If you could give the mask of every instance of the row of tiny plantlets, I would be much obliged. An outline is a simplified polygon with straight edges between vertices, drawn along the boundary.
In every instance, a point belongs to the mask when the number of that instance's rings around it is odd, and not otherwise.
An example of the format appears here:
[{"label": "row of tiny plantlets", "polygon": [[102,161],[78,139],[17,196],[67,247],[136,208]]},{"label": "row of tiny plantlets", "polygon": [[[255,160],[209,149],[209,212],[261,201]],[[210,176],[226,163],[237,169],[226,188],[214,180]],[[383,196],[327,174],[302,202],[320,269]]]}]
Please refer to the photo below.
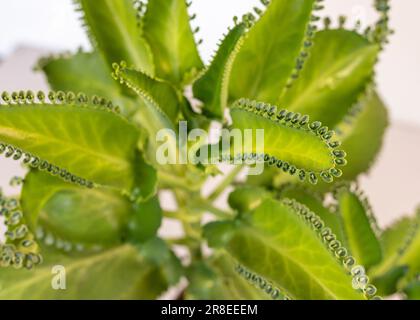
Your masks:
[{"label": "row of tiny plantlets", "polygon": [[[85,93],[74,94],[73,92],[51,91],[47,94],[41,91],[35,94],[31,91],[20,91],[11,93],[5,92],[2,93],[1,97],[5,104],[0,104],[1,107],[30,106],[52,106],[71,105],[77,107],[87,107],[94,108],[105,111],[119,113],[119,107],[113,105],[113,103],[103,98],[97,96],[89,97]],[[95,187],[94,183],[71,173],[67,170],[50,163],[49,162],[13,146],[13,145],[0,142],[0,154],[4,154],[6,158],[11,158],[17,161],[22,160],[23,164],[35,169],[45,171],[66,181],[74,183],[84,187],[91,188]]]},{"label": "row of tiny plantlets", "polygon": [[59,177],[67,182],[71,182],[78,185],[89,188],[94,188],[94,183],[83,178],[77,176],[67,171],[67,170],[54,165],[45,160],[43,160],[38,157],[24,151],[11,145],[0,142],[0,155],[4,154],[5,158],[10,158],[16,161],[22,160],[22,165],[28,165],[30,168],[48,172],[51,175]]},{"label": "row of tiny plantlets", "polygon": [[333,233],[330,228],[326,227],[324,222],[315,214],[312,212],[305,206],[293,200],[283,198],[282,203],[290,207],[294,212],[298,213],[303,220],[318,234],[331,252],[343,265],[352,277],[352,285],[354,289],[362,291],[367,299],[377,300],[382,298],[376,295],[377,291],[375,286],[369,283],[369,279],[363,266],[357,265],[354,257],[348,254],[348,250],[342,246]]},{"label": "row of tiny plantlets", "polygon": [[[309,115],[302,115],[299,113],[290,112],[284,109],[278,111],[277,107],[269,104],[253,101],[246,99],[240,99],[231,107],[247,111],[259,116],[263,117],[271,121],[276,125],[285,126],[302,130],[306,130],[311,132],[320,138],[329,148],[334,159],[334,165],[339,166],[343,166],[347,165],[346,154],[343,150],[338,150],[341,144],[339,141],[331,141],[335,133],[327,127],[323,126],[321,122],[317,121],[310,123]],[[244,159],[261,161],[262,160],[270,166],[274,166],[293,176],[297,174],[302,183],[307,177],[312,184],[316,184],[318,181],[317,173],[311,172],[307,173],[304,169],[300,169],[282,160],[268,154],[247,154],[240,156]],[[326,183],[332,183],[334,178],[338,178],[342,176],[342,171],[334,166],[328,171],[324,171],[318,174]],[[227,160],[229,159],[222,157],[223,162]],[[230,159],[232,162],[236,159]]]},{"label": "row of tiny plantlets", "polygon": [[102,110],[112,111],[116,113],[120,113],[120,109],[118,106],[114,106],[112,102],[104,98],[95,95],[91,97],[83,93],[76,94],[72,92],[56,91],[49,91],[47,95],[44,91],[39,91],[35,94],[32,90],[24,91],[22,90],[18,92],[16,91],[11,93],[7,92],[3,92],[1,96],[6,105],[6,106],[25,105],[52,105],[71,104],[69,105],[95,107]]},{"label": "row of tiny plantlets", "polygon": [[42,258],[39,252],[38,246],[34,239],[34,237],[27,226],[24,221],[23,214],[21,210],[19,201],[14,198],[10,198],[0,195],[0,214],[4,219],[7,230],[5,233],[6,241],[4,244],[0,244],[0,267],[7,267],[12,266],[17,269],[24,267],[28,269],[31,269],[42,262]]},{"label": "row of tiny plantlets", "polygon": [[240,264],[236,264],[235,271],[242,277],[255,287],[262,291],[266,294],[270,296],[274,300],[282,299],[285,300],[292,300],[289,296],[280,291],[280,289],[276,288],[273,284],[262,277],[250,271]]},{"label": "row of tiny plantlets", "polygon": [[324,0],[317,0],[313,5],[312,14],[310,18],[310,22],[307,26],[306,32],[306,36],[303,41],[302,47],[299,54],[298,58],[296,60],[296,65],[294,70],[291,75],[286,84],[285,91],[291,88],[296,79],[298,79],[301,71],[304,67],[306,61],[310,54],[310,49],[313,45],[313,40],[317,30],[316,22],[320,21],[320,17],[314,14],[314,12],[324,10],[324,6],[323,4]]}]

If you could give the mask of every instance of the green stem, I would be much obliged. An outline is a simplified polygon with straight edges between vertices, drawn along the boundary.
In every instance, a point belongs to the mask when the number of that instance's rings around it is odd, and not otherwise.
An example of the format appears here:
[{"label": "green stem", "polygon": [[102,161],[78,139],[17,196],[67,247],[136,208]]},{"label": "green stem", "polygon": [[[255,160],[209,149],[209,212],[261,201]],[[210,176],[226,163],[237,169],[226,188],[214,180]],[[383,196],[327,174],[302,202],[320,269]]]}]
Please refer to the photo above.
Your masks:
[{"label": "green stem", "polygon": [[212,202],[218,198],[226,189],[226,188],[232,184],[240,172],[242,171],[243,167],[242,165],[238,166],[237,166],[227,175],[225,177],[222,181],[208,197],[208,201]]},{"label": "green stem", "polygon": [[191,209],[199,211],[209,212],[213,214],[217,217],[223,219],[230,219],[233,217],[233,213],[228,211],[223,210],[216,207],[211,203],[210,202],[203,199],[201,199],[201,201],[197,203],[194,204],[191,208]]},{"label": "green stem", "polygon": [[172,175],[168,173],[161,171],[158,173],[159,177],[159,181],[161,184],[163,189],[164,188],[178,188],[184,190],[191,191],[195,192],[200,190],[201,186],[202,185],[195,185],[190,183],[185,179],[183,177]]}]

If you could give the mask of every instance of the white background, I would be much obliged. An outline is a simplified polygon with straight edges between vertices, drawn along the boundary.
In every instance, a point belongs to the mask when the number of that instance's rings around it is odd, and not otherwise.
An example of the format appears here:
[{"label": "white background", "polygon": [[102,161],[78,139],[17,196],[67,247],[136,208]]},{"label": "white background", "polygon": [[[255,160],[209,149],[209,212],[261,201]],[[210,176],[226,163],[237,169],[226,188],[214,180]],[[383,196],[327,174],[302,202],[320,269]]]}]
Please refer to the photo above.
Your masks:
[{"label": "white background", "polygon": [[[380,89],[391,110],[393,118],[420,124],[420,108],[418,96],[420,89],[420,47],[419,24],[420,0],[393,0],[392,23],[397,32],[383,57],[378,69],[378,80]],[[82,45],[88,48],[88,42],[80,25],[77,15],[73,10],[72,0],[0,0],[0,56],[5,55],[20,45],[33,46],[50,49],[56,51],[66,49],[73,50]],[[198,17],[194,23],[201,26],[199,36],[205,40],[201,48],[202,55],[207,60],[210,56],[217,41],[228,26],[232,24],[232,17],[248,11],[254,6],[259,4],[259,0],[193,0],[191,11],[197,13]],[[326,0],[327,13],[333,16],[344,13],[354,22],[357,18],[361,18],[365,24],[375,18],[371,6],[374,0]],[[99,6],[102,0],[97,0]]]}]

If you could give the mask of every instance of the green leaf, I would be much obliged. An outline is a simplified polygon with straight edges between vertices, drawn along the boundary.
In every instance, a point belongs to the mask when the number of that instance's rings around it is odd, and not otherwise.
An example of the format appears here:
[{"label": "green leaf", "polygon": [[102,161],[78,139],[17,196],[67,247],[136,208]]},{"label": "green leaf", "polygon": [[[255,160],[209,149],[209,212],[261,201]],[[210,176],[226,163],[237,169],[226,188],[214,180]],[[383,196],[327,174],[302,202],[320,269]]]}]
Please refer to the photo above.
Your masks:
[{"label": "green leaf", "polygon": [[128,239],[136,243],[143,243],[155,236],[156,236],[157,232],[161,225],[162,219],[162,209],[161,209],[158,197],[154,197],[147,201],[136,204],[134,213],[131,216],[128,222]]},{"label": "green leaf", "polygon": [[[317,231],[315,226],[323,226],[318,217],[300,205],[283,201],[265,200],[252,214],[244,216],[241,220],[236,222],[236,226],[223,248],[241,264],[262,276],[290,294],[290,298],[299,299],[363,299],[364,295],[352,288],[352,278],[347,272],[341,263],[327,247],[320,238],[321,231]],[[304,216],[316,217],[310,222],[306,222]],[[207,237],[211,230],[206,230]]]},{"label": "green leaf", "polygon": [[408,267],[400,263],[401,256],[410,245],[416,232],[417,232],[416,217],[405,217],[395,222],[382,232],[380,239],[383,250],[383,258],[382,262],[371,270],[371,274],[377,278],[383,277],[394,269],[401,267]]},{"label": "green leaf", "polygon": [[[336,145],[328,143],[334,134],[317,122],[309,124],[309,118],[282,110],[277,114],[277,107],[246,100],[240,100],[232,107],[231,114],[234,129],[239,129],[246,136],[245,130],[251,130],[252,140],[247,137],[248,142],[243,143],[242,150],[244,154],[265,154],[265,161],[272,165],[282,169],[290,174],[299,176],[301,180],[309,179],[312,183],[316,183],[319,176],[328,182],[332,182],[334,176],[339,176],[342,172],[336,167],[346,164],[344,151],[335,150]],[[258,139],[257,130],[263,130],[264,135],[263,144]],[[236,157],[235,143],[233,143],[231,152]]]},{"label": "green leaf", "polygon": [[378,293],[382,296],[389,296],[394,294],[399,291],[399,284],[400,280],[405,277],[408,271],[408,266],[401,266],[392,268],[388,271],[381,275],[373,278],[372,281],[378,289]]},{"label": "green leaf", "polygon": [[177,85],[184,81],[187,74],[202,69],[203,65],[196,46],[194,36],[189,23],[189,17],[186,0],[149,0],[147,6],[147,10],[144,17],[144,28],[145,36],[150,44],[153,53],[155,58],[156,71],[156,75],[161,78],[168,80]]},{"label": "green leaf", "polygon": [[[73,174],[100,184],[130,191],[134,187],[135,152],[139,136],[138,130],[123,118],[113,112],[107,111],[107,107],[96,106],[89,102],[80,103],[74,96],[66,97],[65,93],[61,93],[50,103],[43,101],[33,102],[24,100],[17,104],[1,105],[0,110],[0,141],[4,142],[49,162],[53,166],[57,166],[61,168],[50,167],[48,163],[44,166],[42,162],[36,165],[53,173],[60,174],[60,168],[67,170]],[[78,99],[85,101],[86,97],[80,95]],[[28,96],[33,98],[33,94],[28,94]],[[63,102],[59,102],[60,98]]]},{"label": "green leaf", "polygon": [[311,190],[300,185],[289,184],[282,187],[280,191],[280,198],[286,198],[293,199],[309,208],[313,212],[317,214],[317,216],[323,220],[327,227],[331,228],[332,232],[336,235],[338,240],[345,244],[346,244],[342,222],[340,216],[336,213],[332,212],[328,209],[324,207],[323,202],[323,197]]},{"label": "green leaf", "polygon": [[337,188],[335,192],[335,197],[337,201],[337,208],[342,219],[348,246],[352,254],[360,263],[369,268],[381,262],[382,258],[382,250],[381,245],[377,236],[378,232],[378,228],[369,204],[363,194],[359,190],[347,186]]},{"label": "green leaf", "polygon": [[127,84],[131,86],[134,91],[141,92],[140,96],[143,98],[148,97],[152,99],[172,121],[176,120],[180,107],[181,101],[181,97],[173,86],[167,82],[150,76],[138,70],[127,68],[123,65],[118,66],[114,65],[115,76],[118,78],[123,79]]},{"label": "green leaf", "polygon": [[339,125],[337,130],[339,139],[343,142],[341,147],[347,152],[348,158],[352,160],[347,166],[343,174],[343,179],[349,180],[353,180],[360,174],[368,171],[375,161],[377,156],[381,149],[385,133],[389,123],[388,112],[381,98],[374,92],[369,94],[367,98],[361,102],[361,106],[362,110],[358,112],[356,116],[352,116]]},{"label": "green leaf", "polygon": [[418,280],[411,282],[404,290],[404,292],[409,300],[420,300],[420,280]]},{"label": "green leaf", "polygon": [[57,238],[74,243],[112,245],[121,242],[129,217],[133,210],[132,206],[127,198],[116,192],[104,189],[85,189],[52,176],[40,171],[31,171],[26,177],[22,190],[21,201],[24,215],[32,231],[36,231],[38,225],[52,233]]},{"label": "green leaf", "polygon": [[239,275],[235,270],[236,267],[233,259],[225,254],[218,253],[207,262],[200,262],[192,265],[188,273],[188,277],[190,284],[187,289],[186,298],[193,300],[266,300],[272,298],[267,294],[255,286],[249,281]]},{"label": "green leaf", "polygon": [[413,226],[410,233],[409,232],[405,245],[401,249],[400,255],[397,261],[397,265],[402,266],[409,266],[409,271],[406,277],[409,279],[416,276],[420,273],[420,213],[417,213]]},{"label": "green leaf", "polygon": [[230,207],[241,212],[248,212],[253,210],[261,204],[266,198],[271,197],[270,193],[264,189],[256,187],[249,186],[240,187],[235,189],[229,196],[228,201]]},{"label": "green leaf", "polygon": [[341,29],[339,30],[328,30],[317,33],[314,40],[314,44],[307,62],[298,79],[280,100],[281,104],[286,106],[289,110],[306,114],[324,123],[329,127],[333,127],[339,123],[357,101],[359,97],[366,89],[372,78],[379,49],[377,45],[372,44],[357,33]]},{"label": "green leaf", "polygon": [[96,0],[76,0],[76,3],[80,6],[79,10],[83,12],[84,19],[93,41],[104,56],[109,66],[115,62],[126,61],[130,66],[134,66],[149,73],[153,73],[154,69],[153,62],[153,58],[150,47],[144,38],[142,30],[137,19],[137,12],[131,0],[103,0],[99,2]]},{"label": "green leaf", "polygon": [[131,99],[124,97],[121,91],[121,87],[112,79],[110,66],[107,66],[100,54],[96,52],[91,53],[79,52],[73,55],[65,55],[44,59],[40,61],[39,66],[45,74],[52,90],[72,91],[76,92],[83,92],[89,95],[96,95],[107,98],[120,106],[125,114],[132,114],[136,107]]},{"label": "green leaf", "polygon": [[296,60],[304,43],[306,31],[310,20],[315,0],[277,0],[271,2],[266,11],[260,19],[252,28],[234,62],[230,85],[230,94],[232,101],[244,97],[274,104],[278,102],[281,91],[285,86],[296,65]]},{"label": "green leaf", "polygon": [[246,27],[244,23],[236,25],[233,29],[232,28],[221,43],[218,51],[210,65],[201,77],[193,84],[194,97],[200,99],[204,104],[203,113],[211,117],[219,119],[223,119],[224,115],[224,111],[227,106],[228,100],[228,93],[230,77],[233,64],[242,44],[243,44]]},{"label": "green leaf", "polygon": [[154,264],[160,268],[160,272],[165,278],[170,285],[176,285],[184,274],[184,270],[181,262],[168,246],[165,241],[159,238],[155,237],[148,241],[138,247],[141,253],[149,262]]},{"label": "green leaf", "polygon": [[[166,289],[168,284],[159,267],[146,259],[133,247],[129,245],[124,245],[91,256],[73,257],[45,252],[45,260],[43,265],[31,271],[6,269],[0,273],[0,282],[2,289],[0,293],[0,299],[35,300],[48,300],[67,299],[71,300],[86,299],[154,299]],[[63,266],[65,271],[65,290],[56,290],[51,285],[57,283],[60,275],[54,270],[54,266]]]}]

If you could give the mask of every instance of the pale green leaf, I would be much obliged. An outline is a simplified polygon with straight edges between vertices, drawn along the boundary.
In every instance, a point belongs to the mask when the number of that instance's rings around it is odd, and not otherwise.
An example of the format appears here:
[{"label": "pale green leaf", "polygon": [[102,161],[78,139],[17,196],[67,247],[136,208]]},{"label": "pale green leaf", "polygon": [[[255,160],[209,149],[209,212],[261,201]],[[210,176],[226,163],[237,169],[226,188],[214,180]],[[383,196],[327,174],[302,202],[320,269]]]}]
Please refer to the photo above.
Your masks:
[{"label": "pale green leaf", "polygon": [[292,111],[306,114],[324,123],[329,127],[333,127],[341,121],[358,99],[361,94],[365,91],[372,78],[379,49],[377,45],[372,44],[366,39],[354,32],[338,29],[340,30],[328,30],[317,33],[314,40],[314,46],[306,63],[298,79],[290,90],[286,91],[286,95],[281,98],[280,103]]},{"label": "pale green leaf", "polygon": [[129,217],[133,211],[132,205],[127,198],[116,192],[104,189],[85,189],[52,176],[40,171],[31,171],[25,178],[25,182],[22,189],[21,198],[23,213],[30,227],[34,231],[40,226],[62,240],[75,243],[109,245],[121,242]]},{"label": "pale green leaf", "polygon": [[306,30],[310,20],[315,0],[277,0],[271,2],[266,11],[257,23],[251,29],[234,63],[232,73],[230,85],[230,97],[234,100],[244,97],[274,104],[278,102],[281,91],[285,86],[296,65],[296,59],[299,55],[305,39]]},{"label": "pale green leaf", "polygon": [[175,121],[179,112],[181,101],[181,96],[171,84],[165,81],[150,76],[140,71],[134,69],[126,68],[124,66],[118,66],[114,65],[115,76],[125,80],[127,84],[131,86],[134,91],[141,92],[141,96],[144,100],[145,96],[149,97],[157,104],[170,120]]},{"label": "pale green leaf", "polygon": [[335,195],[337,202],[337,207],[342,219],[348,246],[348,248],[356,259],[367,268],[371,267],[382,261],[382,249],[378,238],[376,221],[374,219],[370,206],[367,201],[361,193],[349,187],[342,187],[335,191]]},{"label": "pale green leaf", "polygon": [[[52,300],[105,299],[154,299],[167,288],[167,280],[161,273],[159,266],[151,263],[133,247],[129,245],[124,245],[90,256],[73,257],[44,252],[45,259],[44,264],[30,271],[7,269],[0,272],[0,282],[2,290],[0,290],[0,299],[45,300]],[[52,285],[58,283],[60,275],[52,267],[61,266],[65,268],[65,290],[54,289]]]},{"label": "pale green leaf", "polygon": [[[294,175],[299,176],[302,181],[309,178],[312,183],[316,183],[319,175],[326,181],[330,182],[340,173],[336,166],[345,165],[346,161],[342,158],[345,154],[329,144],[332,134],[319,123],[308,124],[309,118],[298,115],[284,113],[282,120],[277,120],[277,108],[259,103],[241,100],[232,107],[231,114],[233,123],[232,128],[241,130],[245,136],[245,130],[252,130],[249,135],[253,139],[247,138],[248,142],[243,144],[241,153],[248,154],[266,155],[268,163]],[[263,130],[264,135],[262,143],[258,140],[258,130]],[[238,146],[233,143],[231,152],[235,157]]]},{"label": "pale green leaf", "polygon": [[290,185],[283,186],[280,191],[280,197],[283,198],[295,199],[298,202],[308,207],[311,211],[315,213],[323,220],[327,227],[331,228],[332,232],[336,235],[338,240],[346,245],[343,227],[341,219],[339,215],[331,211],[323,205],[323,197],[311,190],[300,185],[288,184]]},{"label": "pale green leaf", "polygon": [[153,59],[150,47],[144,38],[142,30],[137,17],[137,13],[131,0],[103,0],[99,1],[95,0],[76,0],[83,12],[84,19],[93,41],[107,61],[109,66],[115,62],[125,61],[130,65],[150,73],[154,72]]},{"label": "pale green leaf", "polygon": [[206,263],[203,262],[192,265],[188,273],[188,277],[190,280],[190,284],[187,289],[186,295],[187,299],[198,300],[266,300],[272,298],[262,290],[251,284],[251,282],[240,276],[235,270],[236,266],[232,258],[222,253],[218,253]]},{"label": "pale green leaf", "polygon": [[144,17],[144,28],[145,36],[150,44],[155,59],[156,71],[156,75],[161,78],[168,80],[178,85],[182,83],[188,73],[200,70],[204,66],[199,55],[192,30],[189,21],[189,17],[186,0],[149,0],[147,6],[147,10]]},{"label": "pale green leaf", "polygon": [[362,109],[356,116],[345,120],[348,124],[344,123],[338,126],[338,136],[342,141],[342,147],[347,153],[348,158],[351,159],[343,174],[343,179],[352,180],[362,173],[367,172],[374,163],[381,149],[385,133],[389,123],[388,112],[381,98],[374,91],[359,105]]},{"label": "pale green leaf", "polygon": [[100,184],[130,191],[134,187],[135,177],[135,165],[134,161],[139,133],[137,129],[120,116],[101,107],[94,106],[90,104],[80,104],[76,102],[54,103],[39,102],[5,105],[0,106],[0,141],[4,142],[49,162],[53,165],[69,171],[73,174]]}]

